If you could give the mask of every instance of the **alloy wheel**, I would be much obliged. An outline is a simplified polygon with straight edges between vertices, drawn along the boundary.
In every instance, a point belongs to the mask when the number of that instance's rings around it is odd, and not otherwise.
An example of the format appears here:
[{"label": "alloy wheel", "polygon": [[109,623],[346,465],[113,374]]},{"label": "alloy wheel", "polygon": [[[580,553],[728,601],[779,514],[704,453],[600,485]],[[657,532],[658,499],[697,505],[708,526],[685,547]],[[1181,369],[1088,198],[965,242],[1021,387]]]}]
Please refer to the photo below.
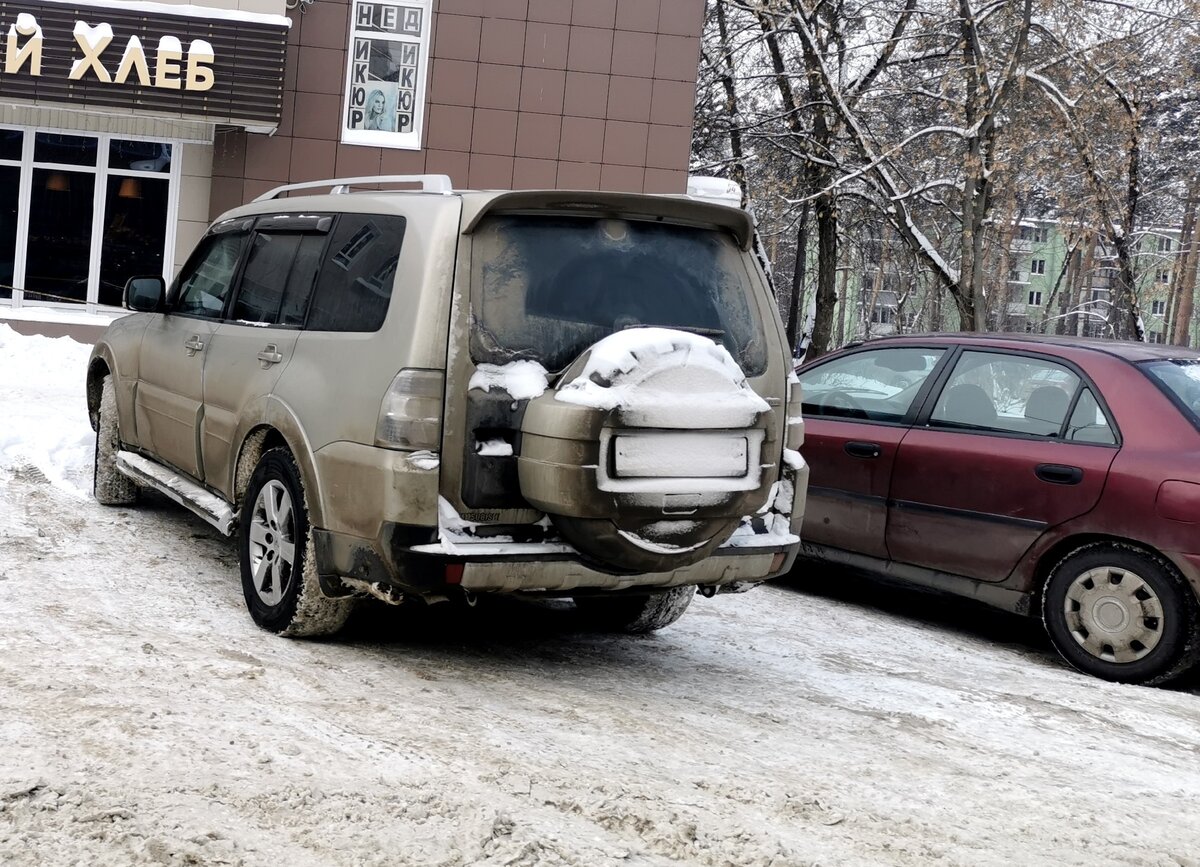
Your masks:
[{"label": "alloy wheel", "polygon": [[250,565],[255,591],[264,605],[275,606],[282,600],[293,578],[296,550],[295,518],[292,499],[286,487],[279,480],[269,480],[260,490],[254,504],[249,531]]}]

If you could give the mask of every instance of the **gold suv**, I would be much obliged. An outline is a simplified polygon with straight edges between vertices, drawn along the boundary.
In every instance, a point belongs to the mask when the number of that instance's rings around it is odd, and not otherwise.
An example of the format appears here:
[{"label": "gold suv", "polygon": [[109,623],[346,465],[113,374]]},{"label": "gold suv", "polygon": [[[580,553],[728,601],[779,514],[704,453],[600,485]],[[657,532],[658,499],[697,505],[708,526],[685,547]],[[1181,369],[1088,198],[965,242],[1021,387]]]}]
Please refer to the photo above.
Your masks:
[{"label": "gold suv", "polygon": [[744,588],[787,570],[797,553],[808,471],[801,457],[800,398],[778,314],[752,247],[752,223],[741,209],[690,197],[559,191],[455,192],[443,175],[328,180],[280,187],[216,220],[168,290],[159,277],[132,279],[125,301],[134,314],[115,321],[94,348],[87,375],[87,403],[96,434],[95,495],[102,504],[128,504],[147,486],[179,502],[237,540],[245,599],[254,621],[271,632],[310,636],[336,632],[359,597],[437,601],[492,592],[571,597],[604,628],[645,632],[673,623],[694,596]]}]

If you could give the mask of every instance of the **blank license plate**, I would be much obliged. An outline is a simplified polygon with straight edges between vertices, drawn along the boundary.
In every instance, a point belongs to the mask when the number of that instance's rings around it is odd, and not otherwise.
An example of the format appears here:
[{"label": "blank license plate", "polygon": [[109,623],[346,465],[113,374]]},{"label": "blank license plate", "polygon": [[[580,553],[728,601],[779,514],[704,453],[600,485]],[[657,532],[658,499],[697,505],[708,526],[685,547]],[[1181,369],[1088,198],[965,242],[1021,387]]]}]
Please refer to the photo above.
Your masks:
[{"label": "blank license plate", "polygon": [[622,435],[613,438],[614,462],[614,476],[621,477],[727,478],[745,476],[748,471],[748,443],[745,437],[688,433],[659,433],[642,435]]}]

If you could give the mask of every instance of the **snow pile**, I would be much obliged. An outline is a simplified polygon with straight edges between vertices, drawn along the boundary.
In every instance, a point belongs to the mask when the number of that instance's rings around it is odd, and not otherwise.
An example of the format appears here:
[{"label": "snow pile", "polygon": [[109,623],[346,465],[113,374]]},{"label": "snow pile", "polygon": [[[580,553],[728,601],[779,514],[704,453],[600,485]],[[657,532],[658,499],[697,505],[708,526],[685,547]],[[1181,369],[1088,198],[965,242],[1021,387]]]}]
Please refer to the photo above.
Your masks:
[{"label": "snow pile", "polygon": [[797,543],[801,539],[791,531],[791,517],[794,506],[796,473],[807,466],[803,458],[796,450],[784,449],[784,471],[780,480],[774,483],[766,502],[757,515],[745,517],[728,540],[720,547],[729,548],[770,547]]},{"label": "snow pile", "polygon": [[476,450],[479,455],[487,457],[511,457],[513,454],[513,448],[512,444],[502,439],[492,439],[477,444]]},{"label": "snow pile", "polygon": [[770,406],[750,388],[740,367],[724,347],[703,336],[665,328],[635,328],[614,333],[591,346],[584,368],[576,377],[558,389],[556,400],[603,410],[623,409],[625,423],[636,426],[680,428],[745,427],[752,425],[760,413],[768,411]]},{"label": "snow pile", "polygon": [[[502,556],[565,554],[575,554],[573,547],[559,541],[535,542],[516,542],[512,536],[502,534],[481,536],[476,533],[484,525],[464,519],[449,501],[439,495],[438,521],[439,527],[439,540],[435,543],[414,546],[413,550],[419,553],[463,555]],[[543,517],[537,525],[548,529],[550,525],[548,518]]]},{"label": "snow pile", "polygon": [[504,390],[515,400],[524,400],[538,397],[547,389],[549,377],[545,368],[537,362],[528,360],[519,360],[503,365],[479,364],[468,385],[469,390],[478,389],[488,393],[492,388]]},{"label": "snow pile", "polygon": [[440,466],[440,455],[436,452],[429,450],[419,450],[408,454],[407,459],[410,465],[419,470],[431,471],[438,470]]},{"label": "snow pile", "polygon": [[95,437],[88,419],[85,394],[86,368],[91,348],[66,337],[54,338],[20,335],[8,326],[0,323],[0,407],[4,408],[0,428],[0,470],[41,474],[57,487],[79,496],[90,496]]},{"label": "snow pile", "polygon": [[13,320],[106,326],[116,319],[129,315],[127,311],[89,313],[84,309],[42,307],[26,303],[21,308],[13,308],[0,305],[0,321]]}]

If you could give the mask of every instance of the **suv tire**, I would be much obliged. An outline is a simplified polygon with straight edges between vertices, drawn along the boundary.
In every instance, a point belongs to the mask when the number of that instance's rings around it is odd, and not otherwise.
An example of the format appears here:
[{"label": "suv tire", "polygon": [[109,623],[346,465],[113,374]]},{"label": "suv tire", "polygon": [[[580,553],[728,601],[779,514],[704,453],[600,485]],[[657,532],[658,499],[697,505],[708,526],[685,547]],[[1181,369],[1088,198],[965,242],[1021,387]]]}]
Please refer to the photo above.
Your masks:
[{"label": "suv tire", "polygon": [[94,459],[93,493],[96,501],[104,505],[128,505],[136,502],[138,492],[137,485],[116,468],[116,455],[120,448],[119,429],[115,390],[112,375],[106,375],[102,381]]},{"label": "suv tire", "polygon": [[355,600],[351,598],[329,598],[322,594],[316,570],[312,538],[304,489],[298,468],[291,453],[286,448],[274,448],[262,456],[251,477],[242,506],[239,533],[239,556],[244,596],[251,616],[259,626],[272,632],[294,637],[314,637],[334,634],[343,626],[353,610]]},{"label": "suv tire", "polygon": [[691,585],[671,588],[662,592],[639,596],[582,596],[573,598],[576,606],[591,627],[603,631],[642,634],[652,633],[672,624],[683,615],[696,593],[696,588]]},{"label": "suv tire", "polygon": [[1042,617],[1050,639],[1063,658],[1076,669],[1106,680],[1128,683],[1159,684],[1175,679],[1193,667],[1200,658],[1200,607],[1190,586],[1168,561],[1154,553],[1121,543],[1095,543],[1079,548],[1060,562],[1049,575],[1043,595]]}]

